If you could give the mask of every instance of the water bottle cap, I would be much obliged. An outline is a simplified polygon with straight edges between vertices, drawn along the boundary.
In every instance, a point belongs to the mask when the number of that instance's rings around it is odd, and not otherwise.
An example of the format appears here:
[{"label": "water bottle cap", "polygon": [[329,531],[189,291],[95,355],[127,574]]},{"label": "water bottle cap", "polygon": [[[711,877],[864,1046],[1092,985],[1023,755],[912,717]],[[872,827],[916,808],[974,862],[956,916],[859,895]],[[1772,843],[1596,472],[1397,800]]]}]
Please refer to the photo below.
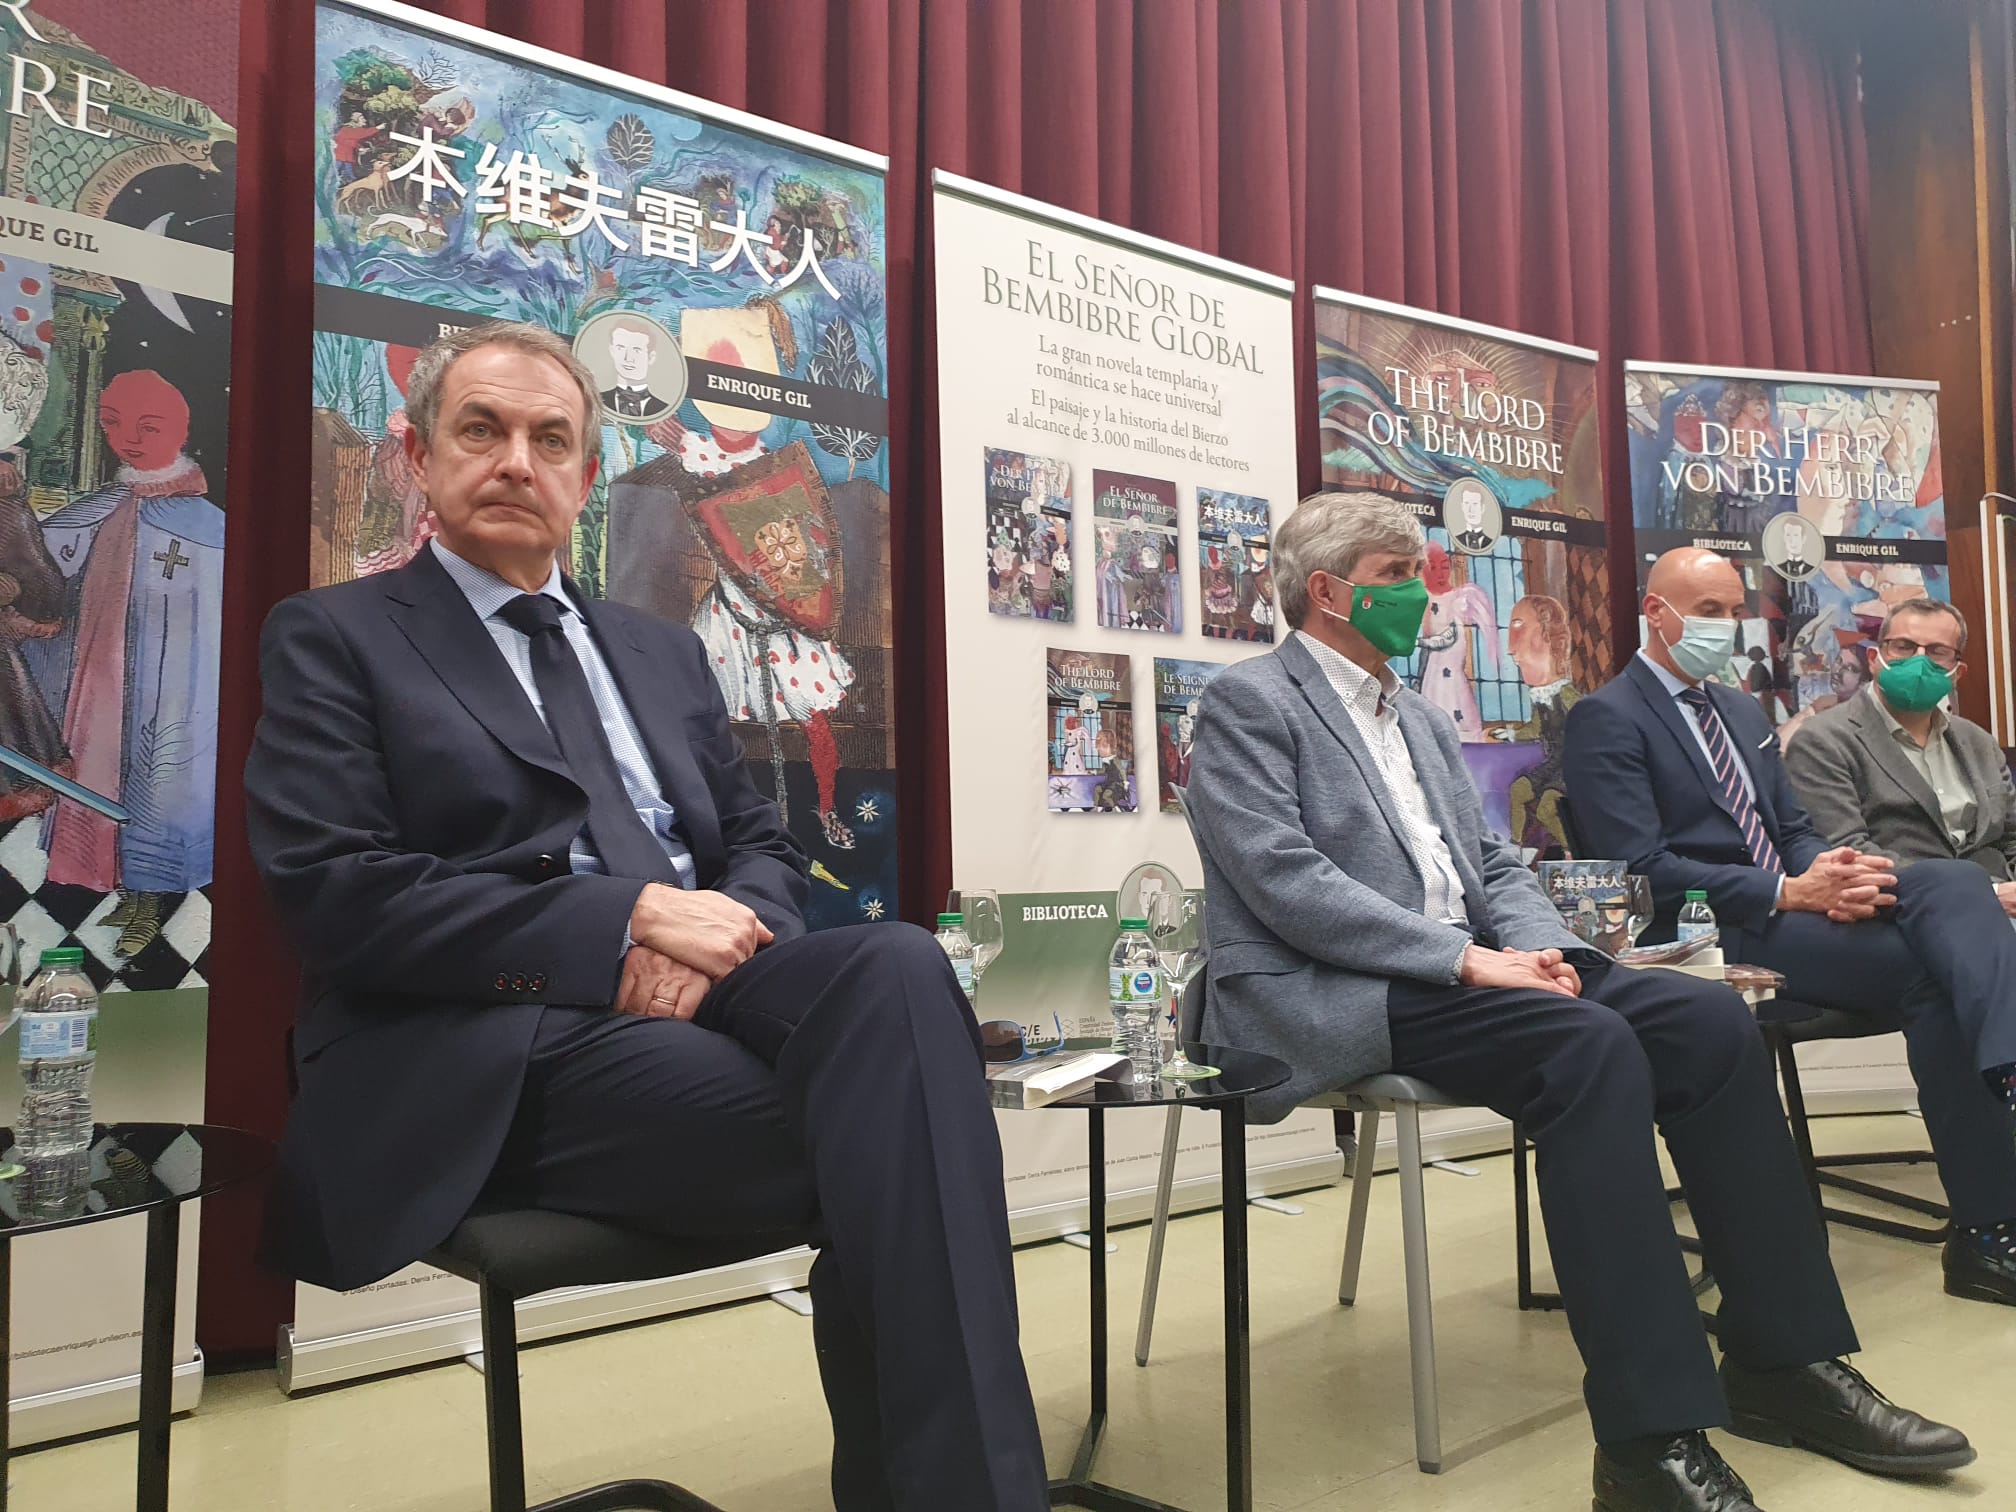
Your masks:
[{"label": "water bottle cap", "polygon": [[1119,921],[1123,931],[1145,931],[1147,927],[1147,921],[1145,917],[1124,917]]},{"label": "water bottle cap", "polygon": [[84,950],[78,947],[46,948],[41,954],[41,964],[45,966],[81,966],[84,960]]},{"label": "water bottle cap", "polygon": [[1706,901],[1707,893],[1705,890],[1687,890],[1685,896],[1688,901]]},{"label": "water bottle cap", "polygon": [[938,925],[941,929],[950,926],[963,926],[963,913],[939,913],[938,918]]}]

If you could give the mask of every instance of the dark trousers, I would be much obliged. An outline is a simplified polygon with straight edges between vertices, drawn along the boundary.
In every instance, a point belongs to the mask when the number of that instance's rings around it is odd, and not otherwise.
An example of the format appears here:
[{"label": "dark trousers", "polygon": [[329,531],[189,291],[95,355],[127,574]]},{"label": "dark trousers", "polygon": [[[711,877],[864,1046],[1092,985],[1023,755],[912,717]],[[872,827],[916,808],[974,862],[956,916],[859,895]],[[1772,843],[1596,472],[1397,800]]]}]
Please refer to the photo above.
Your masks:
[{"label": "dark trousers", "polygon": [[1964,860],[1927,860],[1901,869],[1893,918],[1839,925],[1816,913],[1775,914],[1759,931],[1725,931],[1725,943],[1733,957],[1784,973],[1786,996],[1860,1015],[1903,1032],[1921,1106],[1955,1222],[1981,1226],[2016,1217],[2016,1130],[2007,1107],[1989,1091],[1979,1071],[2016,1060],[2016,936],[1982,869]]},{"label": "dark trousers", "polygon": [[1720,1286],[1719,1336],[1725,1352],[1758,1370],[1804,1365],[1856,1351],[1857,1343],[1796,1158],[1761,1037],[1744,1002],[1727,988],[1679,973],[1597,965],[1584,969],[1582,995],[1394,982],[1387,1003],[1394,1069],[1520,1121],[1536,1147],[1541,1211],[1569,1324],[1585,1364],[1585,1399],[1598,1442],[1726,1425],[1729,1418],[1675,1231],[1653,1140],[1655,1121],[1677,1168],[1708,1263]]},{"label": "dark trousers", "polygon": [[490,1185],[491,1197],[687,1237],[771,1233],[821,1221],[829,1238],[812,1270],[815,1343],[834,1429],[833,1498],[841,1512],[1031,1512],[1047,1505],[1044,1456],[1018,1344],[1015,1290],[997,1130],[983,1086],[976,1025],[943,954],[927,932],[885,923],[823,932],[766,948],[714,988],[691,1023],[560,1007],[545,1010],[512,1132]]}]

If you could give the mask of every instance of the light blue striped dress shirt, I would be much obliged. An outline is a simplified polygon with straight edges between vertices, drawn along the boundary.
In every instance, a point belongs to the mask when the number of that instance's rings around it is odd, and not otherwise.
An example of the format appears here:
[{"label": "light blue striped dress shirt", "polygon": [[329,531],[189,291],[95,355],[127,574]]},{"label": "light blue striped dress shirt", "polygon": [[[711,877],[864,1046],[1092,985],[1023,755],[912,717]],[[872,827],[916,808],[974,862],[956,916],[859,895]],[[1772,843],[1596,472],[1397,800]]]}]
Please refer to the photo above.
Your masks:
[{"label": "light blue striped dress shirt", "polygon": [[[660,789],[637,728],[583,615],[567,596],[557,561],[541,592],[562,605],[562,628],[583,670],[626,791],[643,823],[665,849],[684,888],[695,886],[695,862],[676,826],[676,810]],[[523,591],[458,556],[436,537],[430,544],[441,564],[459,586],[503,656],[543,723],[547,720],[532,668],[529,636],[506,622],[498,612]],[[585,827],[572,841],[569,858],[573,872],[606,874],[606,866],[594,850]]]}]

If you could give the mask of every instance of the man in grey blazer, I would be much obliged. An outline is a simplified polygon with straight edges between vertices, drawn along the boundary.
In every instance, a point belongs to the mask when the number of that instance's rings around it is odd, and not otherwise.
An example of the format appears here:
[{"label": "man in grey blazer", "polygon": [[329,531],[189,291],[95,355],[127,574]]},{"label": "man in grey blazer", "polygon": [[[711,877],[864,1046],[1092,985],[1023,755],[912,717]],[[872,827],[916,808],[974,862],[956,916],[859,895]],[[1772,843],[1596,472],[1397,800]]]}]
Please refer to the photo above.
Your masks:
[{"label": "man in grey blazer", "polygon": [[[1797,1165],[1761,1042],[1743,1002],[1726,988],[1675,972],[1620,969],[1568,932],[1513,848],[1489,834],[1451,722],[1395,678],[1387,659],[1412,650],[1426,604],[1423,531],[1411,508],[1374,494],[1318,494],[1302,502],[1276,538],[1277,594],[1291,634],[1274,653],[1226,668],[1203,696],[1188,801],[1197,827],[1211,907],[1206,1024],[1210,1038],[1276,1055],[1295,1068],[1291,1083],[1253,1108],[1260,1120],[1280,1119],[1303,1097],[1384,1070],[1411,1074],[1522,1122],[1540,1150],[1540,1200],[1560,1288],[1586,1369],[1585,1395],[1596,1436],[1595,1506],[1603,1512],[1751,1512],[1754,1503],[1702,1430],[1724,1425],[1747,1437],[1811,1448],[1880,1474],[1928,1474],[1972,1461],[1962,1434],[1892,1405],[1839,1358],[1859,1347]],[[1677,1244],[1651,1133],[1663,1131],[1721,1291],[1719,1381]]]},{"label": "man in grey blazer", "polygon": [[1785,749],[1785,763],[1812,822],[1831,841],[1888,857],[1900,867],[1927,860],[1971,860],[1987,874],[2008,915],[2016,911],[2016,792],[2002,748],[1986,729],[1937,705],[1965,675],[1966,620],[1949,604],[1919,597],[1891,608],[1878,637],[1875,680],[1865,692],[1809,719]]}]

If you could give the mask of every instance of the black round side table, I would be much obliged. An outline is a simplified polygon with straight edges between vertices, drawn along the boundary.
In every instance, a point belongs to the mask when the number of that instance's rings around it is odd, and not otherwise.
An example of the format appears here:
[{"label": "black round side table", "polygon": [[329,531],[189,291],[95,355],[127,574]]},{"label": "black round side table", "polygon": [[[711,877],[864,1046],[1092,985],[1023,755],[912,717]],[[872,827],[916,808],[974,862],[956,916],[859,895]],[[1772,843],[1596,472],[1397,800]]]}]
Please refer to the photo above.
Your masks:
[{"label": "black round side table", "polygon": [[11,1243],[18,1237],[144,1214],[147,1219],[138,1431],[136,1507],[142,1512],[164,1512],[167,1507],[175,1308],[181,1204],[264,1174],[274,1158],[270,1140],[229,1127],[174,1123],[124,1123],[96,1126],[89,1150],[89,1185],[69,1207],[23,1213],[26,1175],[19,1167],[13,1130],[0,1130],[0,1150],[7,1150],[14,1174],[0,1180],[0,1512],[5,1510],[11,1331]]},{"label": "black round side table", "polygon": [[1181,1512],[1173,1507],[1094,1480],[1093,1469],[1107,1420],[1107,1291],[1104,1114],[1111,1109],[1192,1106],[1220,1113],[1224,1307],[1226,1494],[1227,1512],[1253,1512],[1253,1487],[1245,1133],[1247,1098],[1284,1084],[1292,1074],[1289,1065],[1263,1054],[1203,1043],[1185,1042],[1184,1053],[1193,1064],[1216,1067],[1219,1075],[1196,1080],[1159,1079],[1142,1083],[1101,1081],[1086,1093],[1031,1111],[1078,1110],[1088,1114],[1088,1193],[1090,1240],[1090,1414],[1069,1474],[1050,1485],[1050,1505],[1102,1512]]}]

